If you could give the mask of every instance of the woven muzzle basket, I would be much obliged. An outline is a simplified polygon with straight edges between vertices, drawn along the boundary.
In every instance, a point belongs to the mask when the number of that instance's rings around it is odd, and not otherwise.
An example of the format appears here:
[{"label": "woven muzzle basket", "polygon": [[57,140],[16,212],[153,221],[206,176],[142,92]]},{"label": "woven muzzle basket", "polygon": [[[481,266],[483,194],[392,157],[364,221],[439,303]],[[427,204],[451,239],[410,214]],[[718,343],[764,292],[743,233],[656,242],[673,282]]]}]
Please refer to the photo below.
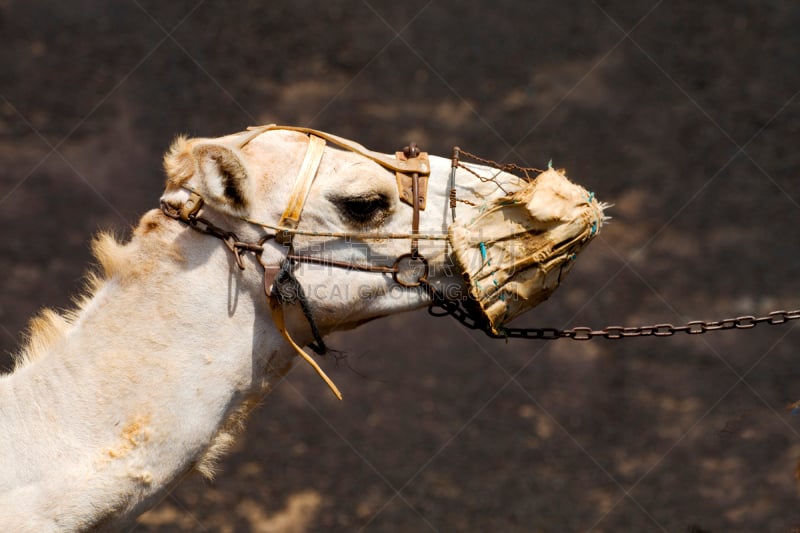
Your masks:
[{"label": "woven muzzle basket", "polygon": [[486,319],[493,334],[502,335],[503,326],[513,319],[546,299],[560,284],[573,265],[577,253],[597,234],[604,219],[603,206],[584,188],[569,181],[563,172],[551,169],[538,175],[528,186],[509,196],[495,200],[478,209],[478,213],[473,219],[458,219],[448,229],[456,263],[466,280],[473,306]]}]

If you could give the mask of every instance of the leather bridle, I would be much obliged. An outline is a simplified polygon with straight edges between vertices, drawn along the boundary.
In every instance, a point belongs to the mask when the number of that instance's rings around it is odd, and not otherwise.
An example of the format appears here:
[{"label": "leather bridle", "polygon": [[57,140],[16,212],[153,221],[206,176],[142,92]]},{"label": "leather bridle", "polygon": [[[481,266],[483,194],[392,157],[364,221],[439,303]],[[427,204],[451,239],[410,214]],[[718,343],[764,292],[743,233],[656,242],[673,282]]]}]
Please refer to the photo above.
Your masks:
[{"label": "leather bridle", "polygon": [[[428,260],[419,252],[419,239],[446,240],[445,235],[420,235],[419,230],[420,211],[425,209],[427,193],[427,182],[430,171],[428,154],[420,151],[415,143],[411,143],[393,159],[383,154],[372,151],[353,141],[311,128],[271,125],[247,128],[250,133],[239,145],[240,149],[263,132],[274,130],[286,130],[308,134],[309,144],[285,209],[277,226],[272,228],[276,231],[275,240],[282,244],[291,244],[294,235],[301,234],[319,236],[376,239],[397,238],[410,240],[410,252],[397,257],[391,267],[349,263],[311,256],[291,254],[286,256],[292,260],[360,271],[391,274],[394,282],[404,287],[411,288],[428,284],[429,266]],[[355,233],[330,233],[304,232],[297,229],[305,203],[320,165],[326,141],[353,152],[377,163],[387,169],[395,172],[400,199],[413,208],[410,234]],[[416,264],[421,274],[411,278],[403,277],[404,266]],[[263,227],[271,227],[266,224],[249,220]],[[406,272],[412,269],[405,268]]]},{"label": "leather bridle", "polygon": [[[296,262],[302,262],[365,272],[389,274],[395,283],[407,288],[422,287],[435,301],[443,299],[429,282],[429,262],[419,251],[419,240],[449,240],[447,235],[419,233],[420,211],[425,209],[428,177],[430,173],[428,154],[419,150],[413,142],[394,158],[367,149],[354,141],[309,128],[271,125],[247,128],[248,133],[237,147],[241,148],[263,133],[274,130],[287,130],[308,134],[309,144],[285,209],[277,225],[242,217],[241,219],[275,233],[265,235],[256,243],[241,241],[234,233],[218,227],[199,215],[205,200],[195,189],[182,185],[191,195],[182,205],[174,206],[162,201],[162,210],[167,216],[185,223],[194,229],[222,240],[234,256],[239,269],[244,269],[243,255],[248,252],[256,255],[264,270],[264,287],[274,322],[280,333],[302,358],[311,365],[339,399],[343,399],[337,387],[311,357],[293,340],[286,327],[282,305],[288,300],[281,289],[289,284],[309,323],[316,343],[309,345],[319,353],[324,353],[326,348],[315,322],[302,289],[293,272]],[[339,232],[318,232],[298,229],[302,212],[320,165],[326,141],[367,158],[396,173],[400,199],[413,208],[411,233]],[[341,261],[310,255],[293,253],[293,239],[295,235],[360,239],[395,239],[410,240],[410,251],[395,258],[391,266],[375,265]],[[266,264],[263,256],[265,242],[271,239],[290,248],[280,265]],[[453,206],[454,190],[451,190],[451,209]],[[453,170],[454,175],[457,161],[454,157]],[[451,188],[455,184],[451,175]]]}]

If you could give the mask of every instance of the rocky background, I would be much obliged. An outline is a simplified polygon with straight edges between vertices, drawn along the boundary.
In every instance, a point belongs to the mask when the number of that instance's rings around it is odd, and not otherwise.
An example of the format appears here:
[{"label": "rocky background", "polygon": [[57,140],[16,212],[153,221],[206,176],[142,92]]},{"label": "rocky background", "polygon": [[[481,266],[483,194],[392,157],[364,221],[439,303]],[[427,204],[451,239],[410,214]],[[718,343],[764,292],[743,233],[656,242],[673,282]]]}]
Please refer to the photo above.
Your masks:
[{"label": "rocky background", "polygon": [[[143,211],[156,207],[162,187],[161,155],[176,133],[214,136],[269,122],[311,126],[353,138],[377,150],[392,151],[413,139],[432,153],[447,155],[454,144],[493,159],[542,166],[550,160],[613,206],[613,221],[582,255],[568,280],[551,300],[517,321],[517,325],[551,326],[677,323],[800,308],[800,5],[792,1],[720,0],[466,1],[230,1],[76,0],[69,2],[0,0],[0,368],[9,369],[27,319],[43,306],[68,308],[90,260],[88,242],[96,231],[109,228],[124,239]],[[213,483],[190,477],[138,523],[136,532],[473,531],[795,531],[800,525],[796,468],[800,455],[800,418],[785,407],[800,398],[800,328],[794,325],[660,339],[579,342],[496,341],[420,312],[382,320],[330,339],[348,358],[324,364],[347,398],[340,404],[303,364],[264,403]]]}]

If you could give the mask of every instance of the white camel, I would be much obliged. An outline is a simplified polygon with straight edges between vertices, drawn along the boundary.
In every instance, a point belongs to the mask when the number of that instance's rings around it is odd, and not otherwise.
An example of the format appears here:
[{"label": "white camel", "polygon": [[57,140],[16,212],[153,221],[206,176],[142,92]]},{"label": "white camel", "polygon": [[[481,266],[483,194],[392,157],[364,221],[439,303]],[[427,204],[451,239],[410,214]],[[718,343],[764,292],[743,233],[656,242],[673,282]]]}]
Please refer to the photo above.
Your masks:
[{"label": "white camel", "polygon": [[[353,148],[343,149],[315,134],[268,126],[215,139],[177,139],[165,159],[167,185],[162,200],[165,207],[145,213],[125,245],[102,233],[92,245],[100,268],[90,277],[87,293],[75,311],[62,314],[47,310],[32,320],[28,339],[11,374],[0,376],[0,531],[33,532],[120,529],[154,504],[189,470],[211,475],[214,460],[229,447],[250,411],[292,367],[300,346],[314,342],[313,326],[322,334],[359,325],[372,319],[429,305],[434,294],[461,297],[469,290],[458,268],[452,268],[453,240],[446,237],[452,219],[449,195],[452,161],[431,156],[429,162],[409,152],[410,162]],[[481,166],[455,171],[459,219],[473,221],[510,194],[530,189],[528,181]],[[415,208],[400,201],[397,179],[413,179],[413,174],[392,171],[386,162],[418,170],[417,183],[430,171],[425,210],[419,210],[419,251],[410,256],[410,237]],[[269,289],[278,275],[289,280],[278,288],[297,288],[286,266],[288,253],[320,259],[296,262],[295,279],[308,298],[287,297]],[[554,227],[563,225],[563,199],[540,193],[539,218]],[[600,206],[577,185],[572,209],[591,207],[597,229]],[[384,273],[357,268],[369,264]],[[487,252],[482,240],[476,258]],[[378,232],[383,237],[370,240],[369,232]]]}]

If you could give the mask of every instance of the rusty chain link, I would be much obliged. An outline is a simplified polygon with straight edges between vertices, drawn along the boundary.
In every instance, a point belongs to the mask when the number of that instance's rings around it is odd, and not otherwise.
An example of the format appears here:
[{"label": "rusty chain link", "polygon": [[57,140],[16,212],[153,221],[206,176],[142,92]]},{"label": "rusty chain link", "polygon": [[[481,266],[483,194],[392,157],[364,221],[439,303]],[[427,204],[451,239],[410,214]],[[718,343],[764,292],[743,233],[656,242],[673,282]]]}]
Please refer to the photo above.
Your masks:
[{"label": "rusty chain link", "polygon": [[257,243],[253,243],[241,241],[234,232],[225,230],[220,228],[208,220],[196,214],[191,214],[184,219],[179,210],[163,202],[161,205],[162,211],[169,217],[184,222],[193,229],[201,233],[212,236],[222,241],[233,255],[238,267],[244,271],[243,255],[248,252],[261,253],[263,249],[264,240],[263,239]]},{"label": "rusty chain link", "polygon": [[713,331],[733,329],[750,329],[760,324],[778,325],[800,319],[800,309],[788,311],[778,310],[761,317],[749,315],[715,321],[692,321],[677,326],[667,323],[639,326],[607,326],[599,331],[588,327],[575,327],[567,329],[549,328],[518,328],[504,327],[501,334],[495,334],[484,324],[477,320],[457,302],[447,301],[437,301],[435,305],[429,308],[429,313],[433,316],[451,316],[469,329],[480,329],[493,338],[514,338],[548,340],[566,338],[583,341],[599,337],[613,340],[626,338],[652,336],[657,337],[668,337],[680,332],[691,334],[701,334]]},{"label": "rusty chain link", "polygon": [[749,315],[715,321],[690,321],[683,325],[676,326],[668,323],[632,327],[608,326],[600,330],[593,330],[587,327],[576,327],[560,331],[558,336],[577,340],[588,340],[598,336],[608,339],[616,339],[645,336],[667,337],[682,332],[689,334],[701,334],[713,331],[735,329],[750,329],[760,324],[779,325],[794,320],[800,319],[800,309],[790,311],[778,310],[771,312],[765,316],[758,317]]}]

